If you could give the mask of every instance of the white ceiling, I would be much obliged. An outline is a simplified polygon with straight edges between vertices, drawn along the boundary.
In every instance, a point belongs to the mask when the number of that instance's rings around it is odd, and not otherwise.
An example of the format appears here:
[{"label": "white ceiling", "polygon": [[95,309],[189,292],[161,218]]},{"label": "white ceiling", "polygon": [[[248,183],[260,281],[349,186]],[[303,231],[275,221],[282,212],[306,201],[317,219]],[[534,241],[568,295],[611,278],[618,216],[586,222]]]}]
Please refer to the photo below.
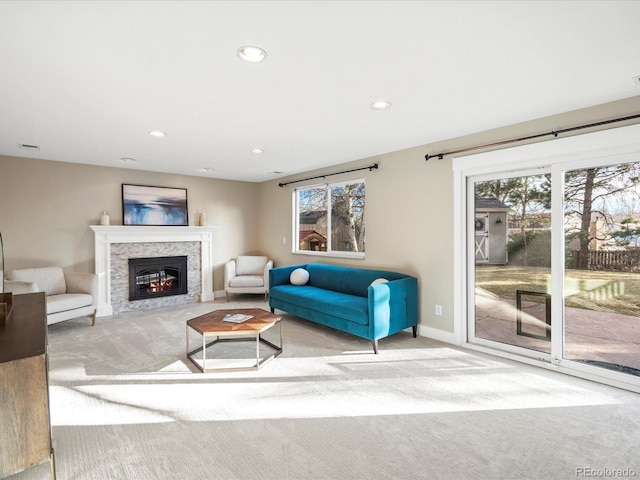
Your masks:
[{"label": "white ceiling", "polygon": [[[1,1],[0,6],[0,154],[88,164],[258,182],[637,95],[640,89],[631,78],[640,75],[640,1],[468,1],[279,1],[115,1]],[[268,51],[268,59],[262,64],[245,64],[236,55],[237,48],[254,44]],[[375,111],[368,106],[380,98],[393,102],[391,110]],[[168,136],[160,139],[147,135],[150,130],[163,130]],[[19,144],[38,145],[39,151],[20,149]],[[122,163],[123,156],[137,159],[135,163]],[[251,154],[252,148],[263,148],[264,154]]]}]

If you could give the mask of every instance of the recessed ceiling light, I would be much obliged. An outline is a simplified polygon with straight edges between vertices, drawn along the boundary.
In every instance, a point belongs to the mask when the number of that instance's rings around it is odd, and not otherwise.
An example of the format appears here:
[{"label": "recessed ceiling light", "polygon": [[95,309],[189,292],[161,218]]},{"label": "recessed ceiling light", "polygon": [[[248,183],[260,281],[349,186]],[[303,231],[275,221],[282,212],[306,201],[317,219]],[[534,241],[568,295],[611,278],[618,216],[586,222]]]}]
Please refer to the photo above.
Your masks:
[{"label": "recessed ceiling light", "polygon": [[370,104],[370,108],[376,110],[382,110],[390,108],[392,106],[391,102],[387,101],[377,101]]},{"label": "recessed ceiling light", "polygon": [[259,63],[267,59],[267,55],[266,51],[259,47],[253,46],[242,46],[237,51],[237,55],[243,60],[250,63]]},{"label": "recessed ceiling light", "polygon": [[149,135],[159,138],[165,137],[167,136],[166,133],[165,133],[161,131],[151,131],[150,130]]},{"label": "recessed ceiling light", "polygon": [[215,169],[211,167],[204,167],[200,169],[201,171],[208,172],[215,172]]},{"label": "recessed ceiling light", "polygon": [[251,153],[256,154],[260,154],[264,153],[264,150],[259,148],[255,148],[251,150]]},{"label": "recessed ceiling light", "polygon": [[121,157],[119,160],[124,163],[132,163],[136,162],[136,160],[135,158],[127,157]]}]

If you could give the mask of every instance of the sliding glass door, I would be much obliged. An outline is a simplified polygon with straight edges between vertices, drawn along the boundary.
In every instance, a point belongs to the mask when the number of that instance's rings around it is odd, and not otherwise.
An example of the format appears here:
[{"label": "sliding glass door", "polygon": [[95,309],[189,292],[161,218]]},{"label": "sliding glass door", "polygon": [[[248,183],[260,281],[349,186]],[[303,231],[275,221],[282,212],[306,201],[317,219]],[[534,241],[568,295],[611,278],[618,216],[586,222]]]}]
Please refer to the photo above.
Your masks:
[{"label": "sliding glass door", "polygon": [[564,175],[564,241],[566,254],[564,276],[564,358],[640,377],[640,162],[629,162],[567,170]]},{"label": "sliding glass door", "polygon": [[469,216],[474,218],[474,260],[470,267],[474,309],[470,328],[476,341],[485,344],[499,343],[502,349],[524,349],[546,354],[551,354],[551,241],[551,180],[549,174],[537,173],[474,179],[470,184],[469,195],[474,199]]},{"label": "sliding glass door", "polygon": [[466,213],[467,343],[531,358],[574,370],[588,376],[609,378],[640,386],[640,154],[634,157],[624,156],[560,163],[519,171],[466,176]]}]

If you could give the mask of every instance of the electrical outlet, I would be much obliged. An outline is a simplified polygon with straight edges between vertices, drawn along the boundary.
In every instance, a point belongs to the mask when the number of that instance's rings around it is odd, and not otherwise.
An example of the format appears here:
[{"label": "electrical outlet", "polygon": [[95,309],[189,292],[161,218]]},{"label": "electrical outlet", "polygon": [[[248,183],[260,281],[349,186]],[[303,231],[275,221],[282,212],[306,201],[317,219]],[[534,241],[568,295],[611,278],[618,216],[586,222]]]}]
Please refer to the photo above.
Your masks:
[{"label": "electrical outlet", "polygon": [[435,307],[435,315],[440,316],[442,315],[442,305],[436,304]]},{"label": "electrical outlet", "polygon": [[283,235],[282,240],[283,245],[286,245],[286,236],[284,236]]}]

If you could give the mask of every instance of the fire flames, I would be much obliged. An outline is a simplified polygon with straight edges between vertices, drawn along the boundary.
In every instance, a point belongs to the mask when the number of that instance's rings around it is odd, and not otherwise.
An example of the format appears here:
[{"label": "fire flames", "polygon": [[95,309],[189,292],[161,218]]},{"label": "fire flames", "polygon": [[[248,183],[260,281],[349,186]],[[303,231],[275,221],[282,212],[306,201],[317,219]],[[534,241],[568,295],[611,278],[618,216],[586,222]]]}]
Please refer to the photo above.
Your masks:
[{"label": "fire flames", "polygon": [[169,280],[165,280],[158,282],[151,282],[149,288],[147,289],[147,293],[157,293],[165,291],[171,289],[173,281],[172,279],[167,279]]}]

